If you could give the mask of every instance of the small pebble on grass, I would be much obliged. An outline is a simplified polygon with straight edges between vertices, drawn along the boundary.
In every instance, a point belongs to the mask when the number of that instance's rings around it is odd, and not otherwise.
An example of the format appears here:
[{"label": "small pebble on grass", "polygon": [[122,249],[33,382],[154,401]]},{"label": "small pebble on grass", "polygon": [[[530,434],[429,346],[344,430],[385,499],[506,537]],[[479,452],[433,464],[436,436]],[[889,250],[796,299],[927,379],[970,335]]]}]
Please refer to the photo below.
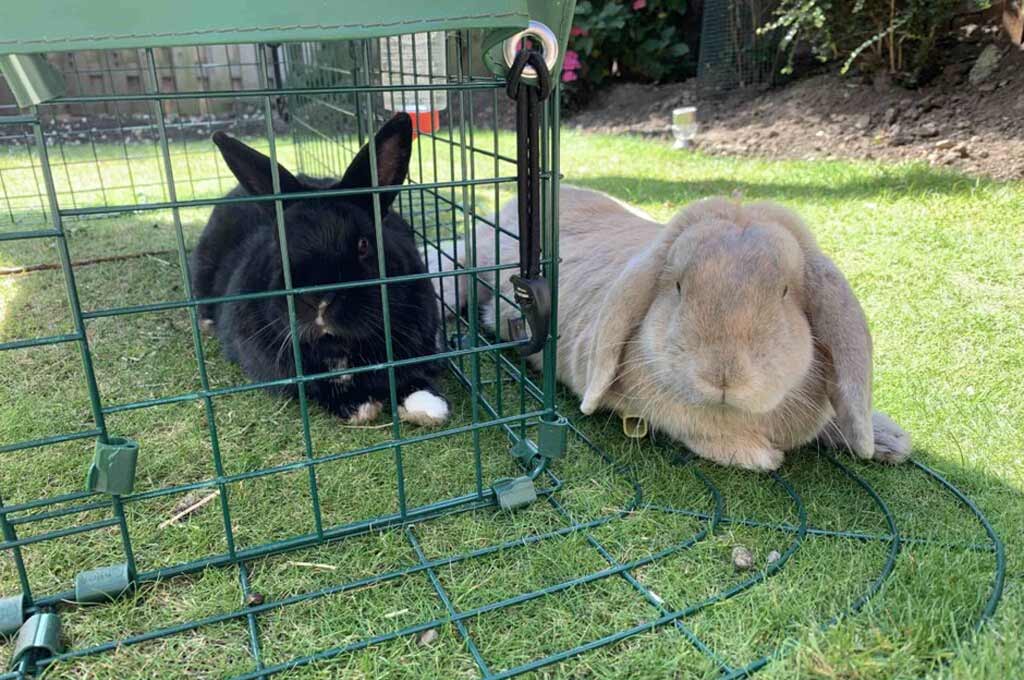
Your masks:
[{"label": "small pebble on grass", "polygon": [[732,561],[733,565],[737,571],[745,571],[749,570],[753,567],[754,561],[752,552],[744,546],[734,546],[732,553]]},{"label": "small pebble on grass", "polygon": [[416,639],[417,644],[421,646],[428,646],[434,643],[438,639],[439,635],[437,629],[431,628],[420,633]]}]

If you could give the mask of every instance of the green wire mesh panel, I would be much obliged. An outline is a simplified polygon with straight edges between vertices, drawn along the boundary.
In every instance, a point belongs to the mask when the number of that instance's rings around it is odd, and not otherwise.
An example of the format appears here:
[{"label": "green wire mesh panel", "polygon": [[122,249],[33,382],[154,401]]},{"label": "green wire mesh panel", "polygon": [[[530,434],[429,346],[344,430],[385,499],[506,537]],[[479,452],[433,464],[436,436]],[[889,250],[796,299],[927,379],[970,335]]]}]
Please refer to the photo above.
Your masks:
[{"label": "green wire mesh panel", "polygon": [[[544,372],[530,372],[517,354],[482,331],[471,287],[469,310],[449,310],[437,356],[449,368],[445,383],[455,416],[439,430],[409,428],[393,416],[371,426],[348,427],[304,400],[275,399],[247,382],[199,327],[186,259],[212,208],[234,184],[208,137],[224,128],[304,173],[337,176],[407,92],[426,93],[419,104],[438,112],[436,129],[422,129],[415,139],[410,178],[395,205],[412,226],[425,260],[440,265],[465,243],[468,276],[480,275],[471,229],[502,229],[494,209],[513,196],[517,161],[504,84],[482,70],[479,34],[448,30],[424,74],[386,39],[204,48],[161,48],[54,56],[69,86],[65,98],[32,109],[0,111],[0,241],[2,248],[0,479],[0,623],[11,664],[0,680],[31,677],[264,677],[290,671],[302,677],[509,677],[550,666],[557,675],[587,675],[592,663],[629,678],[631,654],[650,654],[699,676],[740,677],[791,650],[799,618],[777,605],[781,589],[822,587],[808,618],[825,629],[860,611],[894,573],[902,554],[957,555],[971,597],[965,630],[982,624],[999,602],[1005,566],[1002,545],[978,507],[937,473],[919,463],[894,472],[810,453],[780,476],[758,477],[703,465],[655,441],[604,450],[593,441],[620,441],[613,424],[596,417],[578,426],[559,418],[575,406],[553,384],[554,341],[547,343]],[[542,176],[546,273],[557,281],[558,94],[543,110]],[[921,514],[932,504],[959,507],[961,541],[937,541]],[[823,581],[813,562],[823,551],[849,556],[849,571]],[[752,572],[734,573],[727,552],[740,540],[762,557]],[[762,629],[738,631],[730,622],[743,607],[758,610]],[[498,491],[538,497],[512,513],[498,508]],[[710,590],[689,587],[692,574],[713,574],[720,585]],[[516,314],[513,300],[500,300],[498,319]],[[936,573],[925,569],[913,582],[925,590]],[[437,286],[456,286],[460,278],[445,275]],[[499,258],[490,269],[518,266]]]},{"label": "green wire mesh panel", "polygon": [[778,4],[776,0],[719,0],[704,3],[701,34],[697,86],[701,96],[723,95],[738,88],[770,85],[777,79],[782,64],[779,48],[780,30],[759,32],[773,17],[773,11]]}]

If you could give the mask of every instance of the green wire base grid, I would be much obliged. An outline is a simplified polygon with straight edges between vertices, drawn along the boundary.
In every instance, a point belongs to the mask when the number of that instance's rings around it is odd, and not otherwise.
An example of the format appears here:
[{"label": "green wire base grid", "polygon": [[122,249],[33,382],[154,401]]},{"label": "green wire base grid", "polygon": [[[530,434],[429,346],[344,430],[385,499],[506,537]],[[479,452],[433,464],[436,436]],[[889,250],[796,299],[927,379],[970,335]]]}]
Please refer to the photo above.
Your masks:
[{"label": "green wire base grid", "polygon": [[[543,470],[539,503],[546,504],[559,521],[543,532],[525,534],[464,552],[428,557],[420,534],[434,532],[435,526],[460,513],[492,513],[493,498],[484,498],[422,522],[383,530],[404,539],[416,557],[416,564],[273,599],[255,595],[250,580],[261,558],[238,562],[238,582],[249,606],[62,653],[25,657],[12,672],[0,675],[0,680],[21,679],[45,669],[95,655],[119,653],[138,645],[238,621],[247,627],[251,670],[232,677],[262,678],[453,625],[481,678],[506,678],[537,670],[655,630],[678,636],[680,645],[693,645],[725,679],[748,676],[792,649],[796,642],[788,640],[769,653],[742,663],[727,660],[686,623],[704,610],[744,594],[782,572],[811,538],[882,544],[886,557],[877,575],[843,608],[821,625],[824,630],[858,613],[892,576],[902,547],[923,544],[950,550],[990,553],[993,565],[990,591],[972,626],[978,630],[993,614],[1001,597],[1006,563],[1002,543],[982,512],[968,497],[932,468],[915,461],[909,465],[939,492],[948,495],[975,519],[988,537],[985,543],[943,543],[902,533],[888,504],[864,477],[833,454],[821,454],[839,477],[857,487],[862,504],[883,517],[888,530],[876,533],[825,529],[809,523],[804,499],[790,481],[775,472],[769,478],[747,475],[750,485],[772,489],[787,501],[795,522],[767,522],[726,514],[727,497],[690,455],[674,455],[669,447],[652,447],[645,455],[662,456],[671,463],[680,483],[687,477],[697,481],[705,503],[685,508],[645,500],[644,488],[634,474],[601,449],[574,423],[569,426],[574,448],[583,447],[603,468],[594,475],[613,474],[630,492],[619,507],[579,520],[571,498],[581,494],[554,469]],[[621,580],[649,610],[649,617],[629,627],[509,667],[495,668],[480,648],[481,639],[471,631],[475,619],[534,601],[562,596],[586,585]],[[280,611],[321,599],[408,580],[426,579],[437,599],[441,615],[275,663],[265,663],[260,622]],[[691,602],[669,602],[638,578],[637,572],[698,548],[729,526],[752,527],[774,533],[788,543],[775,560],[728,587]],[[508,557],[547,543],[574,538],[582,539],[605,564],[603,568],[511,596],[463,609],[456,607],[452,593],[443,584],[445,572],[457,565]],[[669,526],[671,517],[689,517],[698,521],[695,533],[673,538],[668,546],[628,560],[615,557],[616,549],[603,543],[597,532],[641,514],[655,515],[655,524]],[[472,379],[451,359],[451,369],[468,389]],[[541,403],[542,390],[526,378],[530,399]],[[498,360],[510,377],[517,370],[504,356]],[[518,436],[519,428],[505,426],[511,440]],[[374,526],[365,526],[355,533],[380,531]],[[144,596],[138,604],[148,606]]]}]

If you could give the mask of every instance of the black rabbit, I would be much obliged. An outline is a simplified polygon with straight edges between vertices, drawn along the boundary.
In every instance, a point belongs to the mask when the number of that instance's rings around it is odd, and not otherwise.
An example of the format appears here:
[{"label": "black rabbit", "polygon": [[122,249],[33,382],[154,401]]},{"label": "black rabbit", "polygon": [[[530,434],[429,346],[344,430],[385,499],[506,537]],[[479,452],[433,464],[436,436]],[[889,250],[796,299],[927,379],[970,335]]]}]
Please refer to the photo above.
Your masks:
[{"label": "black rabbit", "polygon": [[[378,248],[383,248],[387,277],[417,274],[426,271],[409,225],[390,208],[398,191],[380,192],[384,244],[376,242],[371,194],[286,200],[282,203],[293,288],[378,279]],[[216,205],[192,256],[193,295],[202,298],[285,289],[274,202]],[[307,375],[386,362],[381,286],[369,285],[294,296],[303,372]],[[239,364],[252,381],[273,381],[296,375],[286,296],[272,297],[198,306],[204,328],[214,328],[228,359]],[[429,356],[437,350],[438,311],[431,282],[427,279],[387,284],[392,344],[395,360]],[[390,398],[387,370],[375,370],[307,383],[307,395],[333,413],[354,422],[373,421]],[[401,419],[421,425],[438,425],[448,417],[448,405],[434,385],[441,366],[434,360],[394,368]],[[273,193],[270,159],[221,131],[212,138],[239,184],[228,196],[265,195]],[[404,183],[411,154],[412,130],[410,116],[400,113],[384,125],[374,138],[379,187]],[[295,176],[278,164],[281,193],[371,187],[369,149],[363,146],[340,180]]]}]

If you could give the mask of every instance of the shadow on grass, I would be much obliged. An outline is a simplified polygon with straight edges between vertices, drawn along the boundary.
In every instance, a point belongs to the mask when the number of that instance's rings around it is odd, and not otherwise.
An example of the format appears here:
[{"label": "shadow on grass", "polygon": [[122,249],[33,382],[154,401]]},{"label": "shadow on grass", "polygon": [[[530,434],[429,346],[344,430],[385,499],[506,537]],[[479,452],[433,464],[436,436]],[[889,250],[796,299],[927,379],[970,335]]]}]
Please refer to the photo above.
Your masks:
[{"label": "shadow on grass", "polygon": [[589,176],[580,178],[567,177],[564,183],[620,195],[626,191],[633,202],[666,202],[681,203],[711,196],[728,196],[739,190],[745,200],[782,200],[793,199],[866,200],[895,193],[908,196],[916,194],[968,195],[983,187],[997,184],[990,180],[970,178],[949,172],[938,172],[919,163],[905,166],[888,167],[868,178],[841,179],[835,182],[806,180],[757,182],[725,179],[667,181],[645,177],[631,177],[612,175]]}]

